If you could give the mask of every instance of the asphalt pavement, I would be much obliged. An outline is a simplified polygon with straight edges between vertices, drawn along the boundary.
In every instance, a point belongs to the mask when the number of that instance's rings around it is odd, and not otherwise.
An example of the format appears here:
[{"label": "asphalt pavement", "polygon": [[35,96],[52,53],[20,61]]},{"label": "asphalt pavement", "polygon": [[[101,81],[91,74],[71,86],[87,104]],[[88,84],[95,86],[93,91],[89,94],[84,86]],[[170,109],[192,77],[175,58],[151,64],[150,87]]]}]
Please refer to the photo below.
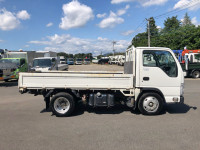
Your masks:
[{"label": "asphalt pavement", "polygon": [[68,150],[146,150],[200,150],[200,91],[200,80],[186,79],[185,82],[185,104],[180,104],[168,105],[161,115],[155,116],[144,116],[138,112],[132,111],[126,107],[120,106],[108,109],[99,109],[87,108],[80,106],[72,116],[59,118],[44,110],[45,106],[42,96],[36,96],[29,94],[25,94],[21,95],[18,91],[17,82],[13,81],[8,83],[0,82],[0,150],[26,150],[30,149],[37,150],[49,150],[53,149]]}]

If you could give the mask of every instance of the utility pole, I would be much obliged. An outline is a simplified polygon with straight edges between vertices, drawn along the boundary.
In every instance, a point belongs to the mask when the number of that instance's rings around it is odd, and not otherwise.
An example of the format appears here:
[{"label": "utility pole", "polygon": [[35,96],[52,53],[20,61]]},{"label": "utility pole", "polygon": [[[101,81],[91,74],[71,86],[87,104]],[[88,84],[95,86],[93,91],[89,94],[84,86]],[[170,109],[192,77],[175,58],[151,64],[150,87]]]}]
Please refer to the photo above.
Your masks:
[{"label": "utility pole", "polygon": [[115,46],[116,42],[116,41],[111,42],[113,43],[113,58],[115,54],[114,44]]},{"label": "utility pole", "polygon": [[150,23],[151,19],[150,18],[145,20],[149,21],[148,22],[148,47],[150,47]]}]

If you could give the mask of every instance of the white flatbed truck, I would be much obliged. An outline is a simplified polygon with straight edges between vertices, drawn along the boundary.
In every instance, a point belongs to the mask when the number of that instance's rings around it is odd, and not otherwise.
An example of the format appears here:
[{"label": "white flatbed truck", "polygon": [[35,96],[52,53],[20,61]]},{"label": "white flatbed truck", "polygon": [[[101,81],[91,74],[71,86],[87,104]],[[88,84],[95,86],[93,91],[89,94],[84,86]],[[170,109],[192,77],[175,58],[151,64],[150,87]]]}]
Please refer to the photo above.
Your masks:
[{"label": "white flatbed truck", "polygon": [[132,108],[138,108],[143,115],[156,115],[160,113],[163,108],[163,105],[167,103],[183,103],[184,99],[183,95],[184,85],[184,78],[182,69],[173,52],[169,48],[149,47],[131,47],[126,52],[126,59],[124,67],[124,72],[91,72],[87,71],[83,72],[67,71],[58,71],[42,73],[20,73],[19,77],[18,86],[20,92],[24,93],[28,92],[37,95],[43,95],[46,103],[46,108],[47,110],[50,106],[52,111],[55,115],[60,117],[65,116],[69,116],[73,111],[77,101],[81,101],[85,104],[87,104],[92,107],[112,107],[118,102],[122,102]]}]

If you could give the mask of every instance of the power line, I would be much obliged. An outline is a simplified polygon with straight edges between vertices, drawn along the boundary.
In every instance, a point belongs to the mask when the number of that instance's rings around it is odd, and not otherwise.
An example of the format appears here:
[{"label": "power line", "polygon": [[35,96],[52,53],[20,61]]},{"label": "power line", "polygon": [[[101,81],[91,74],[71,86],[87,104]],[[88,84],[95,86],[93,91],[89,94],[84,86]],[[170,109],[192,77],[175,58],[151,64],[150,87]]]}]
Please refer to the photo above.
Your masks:
[{"label": "power line", "polygon": [[[157,19],[171,15],[182,11],[189,8],[193,7],[197,4],[200,3],[200,0],[193,0],[181,6],[183,8],[177,8],[168,12],[164,13],[154,17],[153,18],[157,20]],[[134,32],[133,36],[135,37],[138,33],[142,31],[144,26],[146,26],[147,21],[148,21],[149,24],[149,22],[150,21],[144,19],[137,27]],[[148,38],[149,40],[147,41],[150,41],[149,35]],[[149,43],[151,42],[148,42],[149,47],[150,45]],[[150,31],[150,30],[151,29],[147,30]]]},{"label": "power line", "polygon": [[[172,10],[168,12],[162,14],[154,17],[154,19],[156,19],[167,16],[172,14],[177,13],[189,8],[193,7],[197,4],[200,3],[200,0],[193,0],[189,2],[181,6],[183,7],[179,9],[179,8]],[[190,5],[191,4],[193,5]]]},{"label": "power line", "polygon": [[144,26],[146,26],[146,21],[145,18],[139,26],[138,26],[134,32],[134,36],[135,35],[141,31],[142,31]]},{"label": "power line", "polygon": [[[197,4],[200,3],[200,0],[193,0],[189,2],[181,6],[183,7],[180,9],[178,8],[162,14],[157,16],[153,17],[154,19],[158,19],[162,17],[165,17],[172,14],[177,13],[189,8],[193,7]],[[134,35],[135,35],[141,31],[144,30],[140,28],[144,27],[145,24],[146,26],[146,20],[144,19],[139,25],[136,29],[134,33]]]},{"label": "power line", "polygon": [[135,31],[137,31],[140,27],[142,25],[146,22],[145,18],[136,29]]}]

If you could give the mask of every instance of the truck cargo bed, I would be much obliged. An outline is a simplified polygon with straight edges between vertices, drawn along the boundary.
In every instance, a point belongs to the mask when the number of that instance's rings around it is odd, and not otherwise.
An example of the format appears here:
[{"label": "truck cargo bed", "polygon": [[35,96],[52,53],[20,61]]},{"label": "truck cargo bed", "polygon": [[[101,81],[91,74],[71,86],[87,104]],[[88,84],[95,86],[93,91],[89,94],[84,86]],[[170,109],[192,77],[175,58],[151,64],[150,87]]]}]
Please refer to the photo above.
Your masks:
[{"label": "truck cargo bed", "polygon": [[133,89],[133,75],[129,74],[124,74],[121,72],[105,72],[107,71],[101,72],[69,72],[49,71],[51,72],[41,73],[20,73],[20,76],[18,84],[19,88],[32,89],[53,89],[57,88],[74,89],[105,89],[105,90],[109,89],[113,90],[122,89]]}]

